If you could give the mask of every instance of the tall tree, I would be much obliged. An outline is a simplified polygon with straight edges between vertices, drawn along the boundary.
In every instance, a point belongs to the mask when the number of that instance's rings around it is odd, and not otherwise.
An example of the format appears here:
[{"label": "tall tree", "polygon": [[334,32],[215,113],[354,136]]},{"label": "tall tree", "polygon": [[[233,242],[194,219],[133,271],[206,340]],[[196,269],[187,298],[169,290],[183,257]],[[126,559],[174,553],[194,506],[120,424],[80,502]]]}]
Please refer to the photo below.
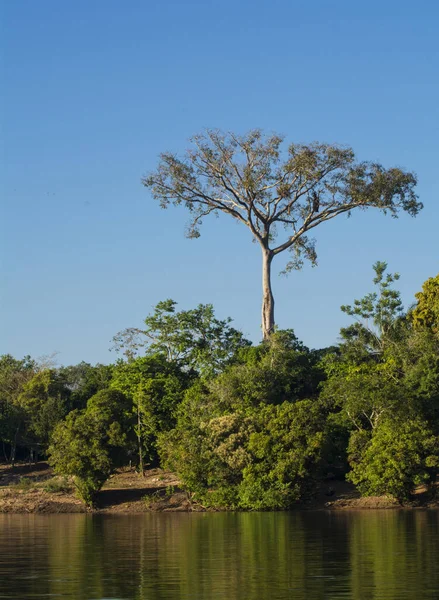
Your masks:
[{"label": "tall tree", "polygon": [[[274,301],[271,282],[271,269],[273,258],[284,251],[290,251],[292,255],[286,266],[285,272],[302,268],[304,258],[316,265],[317,257],[314,240],[308,237],[309,231],[340,214],[349,213],[356,208],[377,208],[396,217],[401,209],[414,217],[422,207],[414,191],[416,180],[415,175],[397,168],[386,169],[379,164],[370,162],[356,162],[353,149],[334,145],[315,143],[305,145],[292,143],[285,151],[283,147],[283,135],[265,135],[258,129],[241,136],[216,130],[209,130],[192,138],[193,146],[182,159],[169,152],[161,154],[157,170],[142,179],[142,183],[152,190],[152,194],[165,209],[171,203],[186,206],[192,215],[187,234],[192,239],[200,236],[199,228],[204,217],[212,213],[226,213],[249,228],[262,250],[262,329],[265,340],[274,330]],[[281,228],[285,228],[285,236],[280,238]]]}]

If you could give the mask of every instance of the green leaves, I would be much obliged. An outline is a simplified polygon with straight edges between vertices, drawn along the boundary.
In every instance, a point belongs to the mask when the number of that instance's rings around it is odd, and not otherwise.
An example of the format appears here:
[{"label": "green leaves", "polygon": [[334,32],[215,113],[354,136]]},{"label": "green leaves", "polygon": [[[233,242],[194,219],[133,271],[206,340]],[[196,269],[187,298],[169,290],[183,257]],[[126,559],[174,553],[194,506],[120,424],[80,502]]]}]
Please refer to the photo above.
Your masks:
[{"label": "green leaves", "polygon": [[93,504],[96,494],[116,467],[124,463],[132,447],[131,434],[133,428],[130,402],[121,392],[114,390],[104,390],[99,392],[89,400],[86,411],[75,410],[70,412],[66,419],[57,425],[52,436],[52,441],[49,451],[49,462],[54,468],[55,472],[65,476],[73,476],[79,493],[84,502],[89,505]]},{"label": "green leaves", "polygon": [[21,360],[17,360],[8,354],[0,357],[0,439],[4,442],[11,444],[11,460],[15,459],[15,450],[17,443],[21,441],[26,415],[26,411],[20,404],[19,400],[20,396],[23,392],[25,386],[33,377],[37,370],[37,365],[29,356],[25,357]]},{"label": "green leaves", "polygon": [[23,390],[17,401],[19,405],[23,410],[25,415],[24,421],[27,431],[27,438],[28,443],[37,442],[41,450],[45,451],[49,444],[52,432],[57,423],[63,419],[68,412],[68,404],[69,392],[66,388],[62,379],[54,369],[47,369],[37,373],[23,386]]},{"label": "green leaves", "polygon": [[414,295],[417,299],[417,304],[411,312],[410,317],[414,326],[418,328],[422,327],[429,328],[435,333],[439,333],[439,274],[435,277],[429,278],[423,285],[422,291]]},{"label": "green leaves", "polygon": [[319,404],[305,400],[293,404],[286,402],[280,405],[255,408],[210,418],[189,429],[177,429],[161,438],[162,456],[168,466],[176,470],[185,484],[203,504],[257,510],[264,510],[288,508],[301,499],[310,486],[312,474],[320,460],[325,428],[325,416]]},{"label": "green leaves", "polygon": [[[375,274],[374,282],[379,291],[367,295],[350,306],[343,306],[342,310],[357,319],[357,323],[342,330],[343,342],[336,353],[326,356],[322,362],[328,376],[322,390],[321,397],[333,411],[339,410],[347,428],[351,430],[348,451],[351,470],[348,476],[364,495],[391,494],[401,501],[407,501],[417,485],[433,482],[438,471],[439,395],[439,340],[433,329],[425,326],[421,315],[429,314],[427,306],[431,305],[431,296],[419,294],[420,306],[418,315],[414,311],[404,316],[399,292],[391,287],[400,276],[386,273],[387,263],[377,262],[374,266]],[[428,283],[423,290],[432,290]]]},{"label": "green leaves", "polygon": [[215,317],[213,306],[200,304],[196,309],[176,311],[177,302],[168,299],[157,304],[152,315],[148,316],[145,320],[146,328],[142,330],[130,328],[119,333],[113,338],[116,350],[123,351],[128,360],[132,360],[142,348],[149,356],[157,353],[166,357],[168,361],[174,362],[185,369],[194,369],[203,376],[209,377],[217,373],[233,360],[236,353],[239,349],[250,345],[241,332],[231,327],[231,318],[220,320]]},{"label": "green leaves", "polygon": [[87,505],[92,505],[96,494],[112,472],[112,465],[109,451],[105,442],[106,433],[99,421],[84,412],[75,410],[70,413],[65,420],[58,425],[54,432],[51,446],[49,450],[50,458],[49,462],[53,466],[56,473],[66,476],[73,476],[80,496]]},{"label": "green leaves", "polygon": [[224,213],[245,225],[259,244],[263,254],[263,300],[262,323],[263,339],[269,337],[274,329],[274,305],[271,288],[271,262],[274,256],[285,251],[292,253],[283,274],[302,268],[305,260],[309,260],[313,266],[317,264],[317,253],[314,240],[308,233],[320,224],[356,209],[376,208],[395,217],[403,210],[414,217],[423,208],[415,192],[417,181],[415,175],[396,168],[386,169],[379,164],[366,162],[356,163],[353,150],[335,145],[317,143],[284,145],[284,136],[266,135],[258,128],[243,135],[209,129],[191,139],[192,146],[182,159],[169,152],[161,155],[157,169],[142,179],[143,185],[151,190],[153,198],[159,201],[162,208],[183,204],[189,211],[191,218],[186,230],[188,238],[200,237],[200,227],[204,218],[210,214]]},{"label": "green leaves", "polygon": [[[358,338],[362,338],[368,345],[377,350],[383,348],[386,342],[386,338],[397,325],[403,311],[403,307],[399,291],[392,289],[392,284],[399,280],[399,273],[384,275],[388,264],[378,260],[373,266],[376,275],[372,282],[378,287],[377,292],[370,293],[359,300],[355,300],[352,306],[348,305],[342,306],[341,310],[347,314],[363,321],[356,330]],[[347,330],[341,329],[342,337],[345,331],[349,337],[354,332],[352,328]]]},{"label": "green leaves", "polygon": [[352,470],[348,477],[358,488],[363,495],[381,495],[388,494],[393,496],[401,502],[409,499],[416,486],[423,484],[429,485],[434,484],[439,468],[439,438],[432,433],[427,422],[417,418],[412,420],[386,419],[374,432],[369,441],[364,440],[363,444],[359,446],[355,437],[351,440],[350,449]]},{"label": "green leaves", "polygon": [[322,374],[315,368],[315,356],[300,343],[291,331],[278,331],[259,347],[245,349],[241,352],[239,364],[230,367],[212,381],[196,384],[189,390],[178,410],[177,427],[172,431],[160,436],[160,454],[164,464],[178,473],[186,487],[206,505],[236,507],[250,509],[278,509],[288,507],[302,497],[308,487],[312,471],[317,469],[324,437],[326,409],[315,400],[304,399],[307,393],[315,393]]},{"label": "green leaves", "polygon": [[119,363],[114,370],[111,387],[124,393],[131,402],[131,409],[137,416],[136,434],[140,438],[145,454],[151,462],[156,460],[156,441],[159,433],[171,429],[175,424],[177,407],[182,400],[185,389],[189,386],[193,379],[193,374],[184,371],[174,362],[167,361],[161,354],[138,358],[128,363]]},{"label": "green leaves", "polygon": [[274,243],[278,233],[273,229],[277,223],[286,227],[287,235],[272,248],[274,255],[293,246],[298,257],[295,263],[299,267],[301,255],[316,262],[314,246],[305,240],[307,231],[339,214],[358,208],[374,207],[395,216],[402,210],[414,216],[423,208],[414,191],[417,181],[414,175],[397,168],[386,169],[379,164],[366,162],[356,163],[353,149],[336,145],[317,143],[283,145],[284,137],[279,135],[267,135],[257,129],[242,135],[216,130],[208,130],[192,138],[192,147],[182,159],[171,153],[162,153],[157,170],[142,179],[143,186],[151,189],[153,197],[159,201],[162,207],[184,204],[193,216],[187,232],[190,237],[198,237],[201,220],[212,212],[224,212],[246,225],[263,247],[268,247],[269,240]]}]

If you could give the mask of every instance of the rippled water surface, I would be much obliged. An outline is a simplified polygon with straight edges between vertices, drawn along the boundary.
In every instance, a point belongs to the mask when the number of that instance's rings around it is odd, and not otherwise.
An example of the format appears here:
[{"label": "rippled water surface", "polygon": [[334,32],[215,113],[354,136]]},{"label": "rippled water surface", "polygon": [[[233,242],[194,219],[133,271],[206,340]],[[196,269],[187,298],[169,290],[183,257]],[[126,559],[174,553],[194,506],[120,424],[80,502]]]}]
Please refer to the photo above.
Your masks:
[{"label": "rippled water surface", "polygon": [[309,512],[230,514],[157,514],[108,516],[74,515],[0,515],[0,597],[27,600],[38,598],[100,599],[205,600],[362,599],[366,600],[434,599],[439,599],[439,511],[370,511],[349,513]]}]

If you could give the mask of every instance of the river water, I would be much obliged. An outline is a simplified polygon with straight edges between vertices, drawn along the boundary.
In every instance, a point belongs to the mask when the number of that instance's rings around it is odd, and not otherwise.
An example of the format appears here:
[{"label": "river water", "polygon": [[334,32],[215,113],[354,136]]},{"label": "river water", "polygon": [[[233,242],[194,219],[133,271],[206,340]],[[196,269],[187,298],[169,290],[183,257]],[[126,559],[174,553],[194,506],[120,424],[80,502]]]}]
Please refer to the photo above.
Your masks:
[{"label": "river water", "polygon": [[439,511],[389,511],[258,513],[172,513],[129,515],[0,515],[0,597],[24,600],[58,598],[81,600],[147,599],[152,600],[280,600],[348,599],[363,600],[439,599]]}]

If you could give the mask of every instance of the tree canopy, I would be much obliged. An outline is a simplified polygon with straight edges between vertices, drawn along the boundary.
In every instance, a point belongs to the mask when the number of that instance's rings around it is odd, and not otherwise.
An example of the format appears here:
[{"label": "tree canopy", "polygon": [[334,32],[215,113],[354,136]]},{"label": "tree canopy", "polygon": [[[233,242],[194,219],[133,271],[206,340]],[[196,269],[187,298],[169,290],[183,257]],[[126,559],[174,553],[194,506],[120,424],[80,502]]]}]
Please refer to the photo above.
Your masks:
[{"label": "tree canopy", "polygon": [[429,278],[423,285],[422,290],[415,295],[417,299],[417,304],[411,313],[411,317],[415,326],[425,326],[431,328],[436,332],[439,332],[439,274],[435,277]]},{"label": "tree canopy", "polygon": [[284,148],[284,135],[265,135],[259,128],[241,136],[210,129],[191,138],[192,146],[182,158],[171,152],[161,153],[158,169],[142,178],[143,185],[151,189],[153,197],[165,208],[172,204],[185,206],[192,216],[186,234],[192,238],[199,237],[202,220],[210,214],[224,213],[246,226],[262,249],[263,274],[262,330],[264,339],[274,331],[274,300],[271,285],[271,264],[274,257],[285,251],[292,253],[284,271],[301,268],[305,259],[316,265],[317,259],[315,240],[308,235],[315,227],[343,213],[349,214],[355,209],[376,208],[395,217],[403,210],[414,217],[422,208],[414,189],[417,182],[414,174],[395,167],[387,169],[375,162],[357,161],[352,148],[326,143],[297,144],[293,142]]},{"label": "tree canopy", "polygon": [[160,302],[156,305],[152,314],[147,316],[144,321],[146,327],[142,329],[130,327],[118,333],[113,339],[115,351],[122,351],[128,360],[132,360],[141,350],[148,355],[161,354],[169,361],[177,363],[184,368],[192,368],[204,376],[211,376],[218,372],[232,361],[239,349],[250,345],[241,332],[231,326],[232,318],[221,320],[217,319],[212,304],[199,304],[195,309],[176,311],[177,302],[170,299]]},{"label": "tree canopy", "polygon": [[144,356],[136,356],[136,348],[128,348],[127,358],[107,366],[82,363],[68,367],[44,368],[28,357],[18,360],[8,355],[0,357],[0,440],[4,458],[13,463],[16,456],[35,461],[35,449],[50,461],[57,473],[70,479],[87,505],[99,500],[97,493],[117,467],[133,467],[143,474],[145,464],[174,469],[190,501],[206,506],[252,510],[284,509],[309,499],[330,480],[350,480],[362,495],[389,494],[401,502],[416,501],[421,484],[427,498],[435,494],[439,463],[439,337],[436,318],[437,290],[435,278],[426,281],[414,307],[405,312],[397,286],[400,275],[388,272],[384,261],[374,263],[373,290],[340,309],[355,321],[342,329],[338,345],[311,351],[289,330],[277,330],[256,346],[230,327],[230,320],[218,321],[210,305],[199,305],[196,309],[177,312],[173,301],[161,302],[146,320]]}]

